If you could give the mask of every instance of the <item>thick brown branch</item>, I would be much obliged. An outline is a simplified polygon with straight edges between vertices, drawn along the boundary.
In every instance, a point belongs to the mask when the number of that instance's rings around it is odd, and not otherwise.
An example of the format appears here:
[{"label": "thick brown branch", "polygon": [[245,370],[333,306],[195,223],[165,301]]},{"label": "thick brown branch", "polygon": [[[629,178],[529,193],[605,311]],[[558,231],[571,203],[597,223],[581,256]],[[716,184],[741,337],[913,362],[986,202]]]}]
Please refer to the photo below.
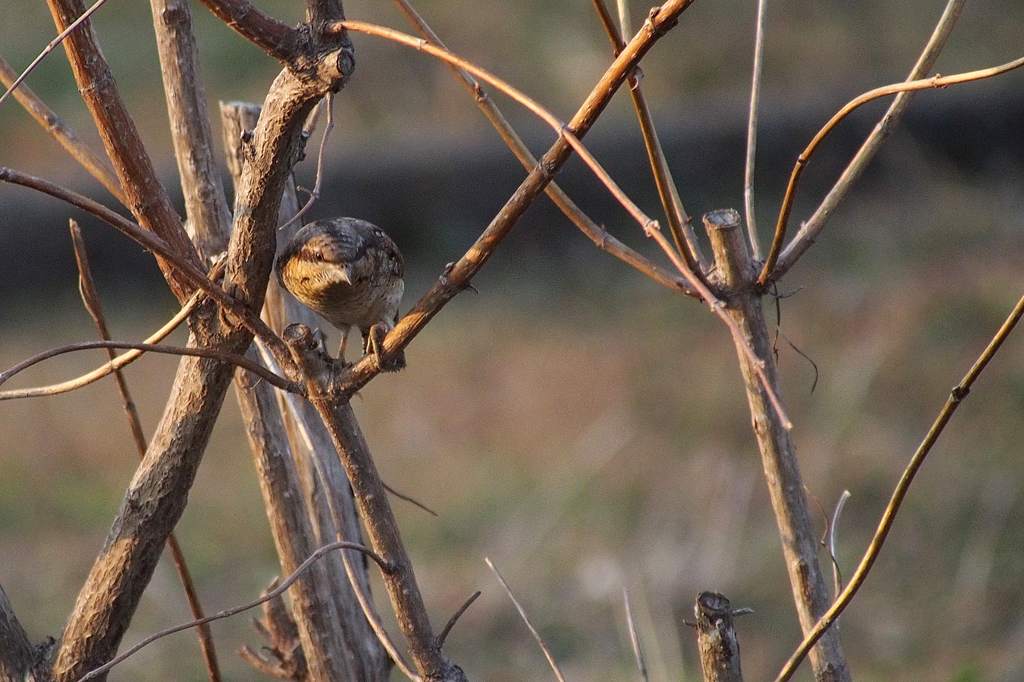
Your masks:
[{"label": "thick brown branch", "polygon": [[953,389],[939,413],[909,462],[892,494],[868,547],[849,583],[826,612],[822,615],[777,676],[776,682],[784,682],[790,679],[808,652],[820,638],[827,636],[832,626],[863,584],[881,551],[902,504],[917,473],[959,406],[968,395],[974,383],[1013,331],[1024,315],[1024,296],[1022,296],[986,347],[961,380]]},{"label": "thick brown branch", "polygon": [[[50,134],[87,172],[104,186],[122,205],[126,205],[126,199],[118,181],[110,167],[109,161],[95,152],[77,136],[76,132],[30,89],[22,84],[13,95],[34,120]],[[4,59],[0,56],[0,83],[10,87],[18,75]]]},{"label": "thick brown branch", "polygon": [[[319,417],[297,410],[291,415],[284,402],[264,385],[237,379],[236,388],[259,477],[260,485],[283,573],[290,573],[318,543],[361,539],[350,490]],[[384,680],[391,669],[387,656],[368,625],[374,614],[364,616],[359,605],[370,598],[354,595],[353,590],[370,591],[365,563],[341,551],[341,562],[326,562],[308,574],[291,600],[305,661],[318,678],[335,679]],[[257,127],[259,106],[238,103],[220,105],[225,149],[235,183],[239,182],[245,166],[243,133]],[[301,306],[272,280],[269,284],[264,313],[272,325],[280,330],[290,315],[311,316],[311,311]],[[288,180],[279,220],[289,223],[297,210],[292,181]],[[315,478],[308,470],[310,459],[333,464],[339,475]],[[292,432],[300,428],[320,439],[322,447],[305,452],[305,443]],[[349,521],[332,519],[334,507],[340,507]],[[290,235],[285,227],[281,235],[285,240]],[[353,577],[351,586],[346,571]]]},{"label": "thick brown branch", "polygon": [[190,8],[187,0],[150,0],[169,119],[187,217],[186,226],[201,257],[206,260],[226,250],[231,219],[219,174],[213,159],[213,144],[205,93],[200,74]]},{"label": "thick brown branch", "polygon": [[[93,117],[108,155],[112,161],[130,210],[142,226],[156,234],[181,258],[193,264],[197,263],[196,253],[180,220],[159,180],[133,121],[123,102],[110,69],[97,42],[89,19],[66,38],[64,45],[83,99]],[[81,0],[47,0],[57,28],[63,30],[86,11]],[[181,303],[191,294],[191,287],[171,264],[160,258],[160,265],[166,279]]]},{"label": "thick brown branch", "polygon": [[247,0],[201,0],[208,9],[239,34],[259,47],[279,61],[286,63],[293,59],[298,51],[301,36],[299,30],[288,25],[265,13]]}]

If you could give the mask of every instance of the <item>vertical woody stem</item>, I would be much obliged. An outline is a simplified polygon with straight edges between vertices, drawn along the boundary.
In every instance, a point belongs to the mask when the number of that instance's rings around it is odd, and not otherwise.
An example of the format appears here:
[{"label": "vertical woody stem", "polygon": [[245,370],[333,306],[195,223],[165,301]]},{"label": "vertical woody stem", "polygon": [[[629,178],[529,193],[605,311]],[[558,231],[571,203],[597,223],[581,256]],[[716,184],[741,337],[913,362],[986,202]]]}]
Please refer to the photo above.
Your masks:
[{"label": "vertical woody stem", "polygon": [[[737,347],[754,430],[783,547],[783,552],[801,627],[805,633],[814,626],[818,618],[829,608],[829,598],[817,556],[817,542],[811,522],[796,454],[788,432],[774,410],[747,354]],[[754,286],[756,271],[740,226],[740,214],[731,209],[710,212],[703,219],[710,240],[721,294],[728,302],[729,313],[736,321],[757,357],[763,358],[765,374],[778,395],[780,389],[769,333],[763,314],[760,295]],[[845,682],[851,679],[837,631],[833,628],[820,641],[810,655],[817,680]]]}]

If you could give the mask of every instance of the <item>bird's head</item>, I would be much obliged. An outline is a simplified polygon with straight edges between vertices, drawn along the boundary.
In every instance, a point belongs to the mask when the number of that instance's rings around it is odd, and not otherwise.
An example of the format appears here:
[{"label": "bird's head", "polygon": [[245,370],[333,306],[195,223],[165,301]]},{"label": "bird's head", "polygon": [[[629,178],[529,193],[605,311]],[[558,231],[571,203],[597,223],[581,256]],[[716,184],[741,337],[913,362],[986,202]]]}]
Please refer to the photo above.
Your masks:
[{"label": "bird's head", "polygon": [[332,221],[312,223],[300,229],[278,257],[275,270],[280,284],[300,298],[337,286],[354,284],[357,277],[356,268],[365,250],[361,239],[344,226]]}]

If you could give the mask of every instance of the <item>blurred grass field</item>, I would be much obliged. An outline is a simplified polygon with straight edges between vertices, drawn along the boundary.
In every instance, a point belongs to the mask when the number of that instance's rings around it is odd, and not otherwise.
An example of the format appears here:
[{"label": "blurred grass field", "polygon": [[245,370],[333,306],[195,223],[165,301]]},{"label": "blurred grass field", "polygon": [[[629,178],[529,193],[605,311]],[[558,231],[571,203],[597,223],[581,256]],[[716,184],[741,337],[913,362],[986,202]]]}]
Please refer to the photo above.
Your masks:
[{"label": "blurred grass field", "polygon": [[[440,512],[437,519],[399,501],[393,502],[435,624],[441,624],[472,590],[484,591],[447,640],[450,654],[475,680],[548,680],[546,663],[482,559],[495,560],[572,680],[636,679],[620,595],[629,589],[653,681],[700,679],[692,632],[684,624],[698,590],[715,589],[756,612],[738,622],[747,679],[771,676],[797,643],[798,630],[732,346],[725,330],[694,302],[668,293],[600,254],[548,209],[538,205],[474,282],[480,293],[459,295],[408,349],[409,369],[374,381],[354,404],[385,480]],[[813,505],[829,511],[845,488],[853,493],[839,530],[839,563],[850,574],[903,467],[947,395],[1020,296],[1024,217],[1019,141],[989,139],[983,163],[948,159],[914,134],[899,133],[782,288],[782,332],[821,369],[813,395],[814,369],[782,339],[779,344],[784,392]],[[976,386],[923,468],[871,578],[841,621],[846,651],[858,680],[974,681],[1024,679],[1024,537],[1020,430],[1024,399],[1024,339],[1013,337]],[[34,640],[57,634],[109,526],[136,459],[113,385],[103,381],[69,396],[0,405],[0,581]],[[346,163],[363,155],[379,194],[353,202],[441,214],[446,223],[408,221],[395,226],[413,268],[404,309],[496,210],[483,186],[506,181],[464,176],[456,199],[434,187],[396,197],[388,170],[409,158],[440,175],[437,146],[458,140],[456,163],[478,152],[477,137],[498,146],[444,72],[418,57],[359,41],[360,72],[340,99],[345,124],[332,143],[334,203],[354,181]],[[903,76],[941,4],[922,2],[794,3],[772,14],[766,84],[776,114],[835,91],[847,94]],[[177,532],[210,612],[250,599],[277,573],[276,559],[233,396],[229,396]],[[530,2],[470,11],[448,2],[420,3],[447,41],[565,113],[608,59],[587,4]],[[697,3],[675,35],[651,55],[645,86],[670,131],[741,96],[746,85],[753,3]],[[0,368],[59,343],[95,338],[88,316],[79,307],[67,252],[48,248],[27,259],[14,252],[61,238],[62,218],[22,224],[17,217],[35,201],[0,187],[0,258],[6,272],[28,259],[45,298],[5,281],[0,288]],[[175,309],[145,259],[135,254],[129,268],[97,228],[88,232],[114,338],[140,339]],[[99,19],[104,43],[162,168],[171,168],[154,55],[129,27],[148,22],[144,6],[128,3]],[[275,68],[196,9],[211,99],[259,98]],[[1008,0],[966,14],[939,69],[974,68],[1018,56],[1021,9]],[[740,202],[738,164],[699,147],[672,159],[691,213]],[[116,669],[111,680],[203,680],[195,639],[187,633],[164,639]],[[82,182],[16,108],[4,105],[0,161]],[[175,573],[162,561],[124,643],[188,618]],[[171,357],[145,357],[126,371],[149,433],[158,420],[176,364]],[[19,65],[48,39],[48,20],[41,4],[18,3],[23,31],[0,20],[0,53]],[[89,127],[58,54],[31,83],[88,135]],[[257,638],[244,616],[213,624],[223,670],[231,681],[255,678],[234,652]],[[11,383],[25,386],[60,380],[100,363],[99,352],[51,360]],[[803,217],[848,151],[831,149],[809,175],[794,218]],[[787,168],[762,167],[759,219],[769,225]],[[655,254],[602,198],[583,205],[630,243]],[[1004,85],[920,97],[925,111],[941,97],[982,106],[993,91],[1020,89],[1020,76]],[[620,96],[594,135],[615,138],[630,118]],[[401,25],[390,10],[352,1],[349,16]],[[648,182],[614,156],[609,165],[631,193]],[[802,129],[790,139],[762,141],[794,154],[808,134]],[[291,4],[269,1],[260,5],[287,17]],[[649,212],[657,209],[648,189],[638,195]],[[578,174],[566,178],[577,198]]]}]

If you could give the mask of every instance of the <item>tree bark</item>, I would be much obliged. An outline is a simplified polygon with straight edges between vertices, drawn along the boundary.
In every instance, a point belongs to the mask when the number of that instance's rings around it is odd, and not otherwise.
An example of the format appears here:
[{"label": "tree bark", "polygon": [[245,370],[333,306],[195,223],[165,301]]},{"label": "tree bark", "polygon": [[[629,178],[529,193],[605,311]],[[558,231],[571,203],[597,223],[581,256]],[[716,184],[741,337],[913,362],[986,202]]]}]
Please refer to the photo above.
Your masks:
[{"label": "tree bark", "polygon": [[[752,424],[761,455],[764,472],[783,547],[783,552],[801,628],[806,635],[829,606],[829,597],[817,557],[818,542],[812,526],[797,458],[789,433],[774,410],[747,354],[737,346],[738,355],[752,419]],[[740,214],[730,209],[708,213],[704,218],[716,265],[715,282],[747,341],[764,364],[764,371],[777,395],[781,393],[768,329],[762,312],[761,297],[754,284],[757,273],[740,226]],[[817,680],[845,682],[851,679],[837,631],[833,629],[823,636],[810,655]]]},{"label": "tree bark", "polygon": [[739,641],[733,626],[733,614],[730,602],[724,595],[712,592],[702,592],[697,598],[694,607],[698,644],[704,682],[742,682]]}]

